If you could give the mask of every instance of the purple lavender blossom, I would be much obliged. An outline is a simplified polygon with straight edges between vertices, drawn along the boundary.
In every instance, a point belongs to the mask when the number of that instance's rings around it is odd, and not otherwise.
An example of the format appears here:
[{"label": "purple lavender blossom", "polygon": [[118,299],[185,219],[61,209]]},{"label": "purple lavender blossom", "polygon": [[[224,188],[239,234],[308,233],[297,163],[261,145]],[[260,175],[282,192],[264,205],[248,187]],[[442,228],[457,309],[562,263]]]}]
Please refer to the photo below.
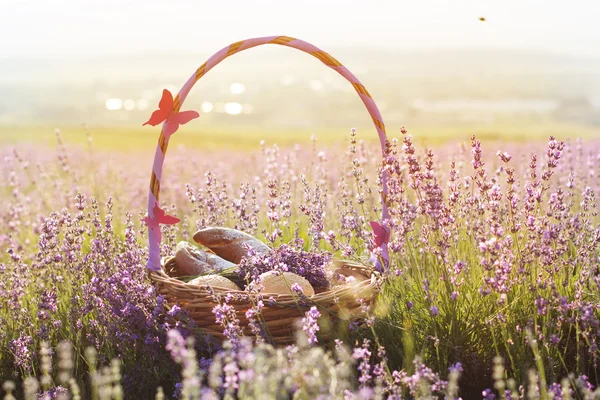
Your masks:
[{"label": "purple lavender blossom", "polygon": [[295,251],[287,245],[283,245],[267,254],[257,254],[243,259],[239,265],[238,272],[240,275],[250,280],[255,279],[263,273],[266,272],[279,269],[297,274],[306,278],[315,289],[323,289],[329,287],[329,282],[326,275],[325,266],[330,259],[330,254],[326,253],[319,254],[302,251]]},{"label": "purple lavender blossom", "polygon": [[28,374],[31,369],[32,364],[31,362],[32,352],[30,347],[33,343],[32,337],[22,334],[18,338],[11,341],[10,344],[10,349],[14,357],[14,365],[22,370]]},{"label": "purple lavender blossom", "polygon": [[[450,144],[421,150],[404,129],[401,139],[387,142],[383,161],[378,148],[352,134],[346,153],[321,148],[288,150],[263,144],[259,154],[239,157],[217,151],[201,157],[180,148],[168,155],[176,178],[161,182],[171,204],[162,204],[184,217],[178,227],[164,227],[161,254],[168,255],[178,240],[189,238],[196,228],[209,225],[232,226],[278,244],[284,242],[297,253],[328,250],[340,257],[368,261],[371,233],[367,222],[380,216],[380,184],[383,170],[389,174],[387,200],[393,234],[389,244],[392,276],[378,289],[382,295],[374,311],[376,336],[392,353],[371,355],[367,363],[360,338],[356,372],[351,361],[341,359],[331,369],[349,372],[338,380],[358,389],[340,388],[339,393],[379,395],[378,381],[389,398],[417,397],[421,387],[436,388],[435,396],[444,396],[441,376],[459,356],[465,371],[461,385],[478,385],[488,377],[493,337],[500,352],[512,356],[506,374],[517,379],[525,374],[532,357],[523,333],[530,328],[540,348],[549,390],[556,398],[560,385],[551,383],[573,372],[572,386],[563,389],[572,394],[594,389],[599,362],[600,321],[598,259],[600,240],[598,195],[600,187],[600,154],[595,140],[561,142],[552,136],[546,144],[504,143],[500,154],[473,136],[471,146]],[[147,254],[141,199],[147,194],[147,177],[136,157],[115,157],[111,163],[99,162],[99,152],[71,151],[61,142],[57,152],[28,148],[1,149],[0,174],[6,183],[0,222],[0,344],[6,356],[0,362],[1,379],[21,379],[39,369],[39,340],[72,339],[76,358],[88,344],[97,348],[101,366],[116,356],[122,361],[126,399],[144,389],[151,398],[156,382],[165,382],[168,393],[179,380],[179,369],[166,349],[169,329],[176,329],[182,338],[195,337],[198,357],[203,357],[202,370],[208,371],[208,364],[219,366],[220,382],[213,388],[202,387],[202,393],[217,398],[227,389],[236,390],[268,376],[254,362],[278,352],[264,343],[234,353],[229,342],[219,365],[220,344],[203,339],[185,310],[172,303],[151,284],[143,267]],[[303,383],[320,386],[302,367],[311,354],[325,355],[317,345],[285,352],[271,374],[295,381],[286,394],[301,392]],[[388,375],[382,360],[399,361],[393,351],[399,345],[399,331],[409,334],[424,358],[418,366]],[[214,314],[235,341],[238,325],[226,299]],[[261,337],[261,302],[245,310],[252,332]],[[292,264],[280,258],[266,262],[271,268],[290,269]],[[350,335],[371,334],[352,321]],[[506,398],[515,398],[523,382],[514,382]],[[84,382],[81,362],[73,376]],[[325,372],[312,362],[311,371]],[[359,388],[358,377],[369,383]],[[262,300],[274,306],[275,298]],[[471,388],[480,394],[485,386]]]},{"label": "purple lavender blossom", "polygon": [[305,312],[305,316],[302,320],[302,329],[307,334],[308,340],[310,344],[318,344],[317,332],[319,331],[318,319],[322,316],[321,315],[316,306],[312,306],[309,310]]}]

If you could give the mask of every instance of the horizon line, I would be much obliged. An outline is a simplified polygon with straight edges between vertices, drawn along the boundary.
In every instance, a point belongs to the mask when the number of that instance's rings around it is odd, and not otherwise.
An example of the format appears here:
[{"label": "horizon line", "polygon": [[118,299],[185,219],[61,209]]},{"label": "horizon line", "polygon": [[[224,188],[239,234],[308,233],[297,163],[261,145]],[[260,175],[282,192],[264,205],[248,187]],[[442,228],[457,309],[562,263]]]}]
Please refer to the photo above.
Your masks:
[{"label": "horizon line", "polygon": [[[585,54],[581,52],[571,52],[553,49],[553,50],[529,47],[522,47],[496,46],[492,47],[472,46],[439,47],[427,46],[420,48],[388,48],[373,46],[368,46],[363,44],[355,46],[346,44],[323,46],[325,51],[329,50],[345,52],[350,51],[380,53],[389,53],[389,55],[416,55],[420,53],[457,53],[461,52],[474,53],[478,52],[489,53],[509,53],[525,55],[529,54],[534,55],[557,56],[564,58],[569,58],[595,60],[600,60],[600,54]],[[58,60],[63,59],[71,61],[75,59],[88,60],[106,58],[127,57],[125,58],[169,56],[182,57],[188,55],[205,55],[209,56],[222,48],[215,48],[215,51],[202,50],[186,52],[178,50],[167,52],[162,52],[158,50],[143,50],[139,52],[121,51],[94,54],[88,53],[24,54],[0,54],[0,60],[16,60],[37,59]],[[256,49],[264,52],[267,48]]]}]

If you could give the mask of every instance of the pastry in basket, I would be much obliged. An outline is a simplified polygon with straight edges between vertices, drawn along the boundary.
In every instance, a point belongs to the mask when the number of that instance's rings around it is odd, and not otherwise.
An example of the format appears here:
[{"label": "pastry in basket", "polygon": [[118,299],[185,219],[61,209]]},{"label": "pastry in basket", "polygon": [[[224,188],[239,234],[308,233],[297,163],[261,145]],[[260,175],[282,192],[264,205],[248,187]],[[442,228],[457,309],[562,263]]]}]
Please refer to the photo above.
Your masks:
[{"label": "pastry in basket", "polygon": [[274,271],[270,271],[264,273],[259,276],[259,279],[262,285],[264,293],[290,294],[294,294],[294,285],[298,285],[296,290],[300,291],[307,296],[311,296],[315,294],[314,288],[312,286],[305,278],[296,274],[289,272],[278,273]]},{"label": "pastry in basket", "polygon": [[188,276],[199,275],[210,272],[226,270],[235,266],[235,264],[212,253],[201,250],[188,242],[182,241],[177,244],[175,251],[175,267],[171,274],[173,276]]},{"label": "pastry in basket", "polygon": [[195,278],[188,282],[189,284],[203,286],[208,286],[222,288],[237,291],[241,290],[235,283],[228,279],[222,276],[214,274],[205,275],[199,276]]},{"label": "pastry in basket", "polygon": [[[253,303],[253,299],[261,298],[264,302],[261,317],[265,330],[276,344],[289,344],[295,340],[294,331],[295,323],[312,305],[328,310],[328,315],[348,321],[358,321],[363,317],[365,304],[373,304],[377,295],[377,279],[372,269],[360,263],[347,260],[332,259],[330,253],[310,253],[285,244],[273,249],[250,235],[233,229],[215,227],[203,229],[193,236],[206,245],[184,242],[177,244],[175,255],[162,260],[163,271],[154,275],[160,293],[166,296],[169,302],[183,307],[205,332],[220,338],[225,338],[223,327],[215,323],[213,310],[227,295],[232,294],[229,305],[234,308],[245,335],[252,335],[251,320],[245,315]],[[321,332],[322,341],[332,337],[333,331]],[[191,272],[196,275],[183,275]]]},{"label": "pastry in basket", "polygon": [[331,260],[329,254],[319,254],[294,250],[285,244],[276,249],[272,249],[257,238],[238,230],[221,227],[209,227],[196,232],[193,239],[207,248],[202,249],[188,242],[181,242],[177,245],[175,255],[165,263],[165,269],[170,276],[188,279],[195,277],[187,282],[195,285],[220,287],[232,290],[240,290],[253,283],[253,291],[258,286],[263,293],[294,295],[302,293],[306,297],[333,287],[338,287],[369,279],[363,275],[347,267],[347,262],[340,260]]},{"label": "pastry in basket", "polygon": [[270,248],[260,240],[248,234],[238,230],[222,227],[208,227],[195,233],[194,240],[198,243],[207,247],[218,256],[235,264],[239,264],[243,257],[248,255],[248,252],[251,248],[256,255],[258,253],[263,254],[270,252]]}]

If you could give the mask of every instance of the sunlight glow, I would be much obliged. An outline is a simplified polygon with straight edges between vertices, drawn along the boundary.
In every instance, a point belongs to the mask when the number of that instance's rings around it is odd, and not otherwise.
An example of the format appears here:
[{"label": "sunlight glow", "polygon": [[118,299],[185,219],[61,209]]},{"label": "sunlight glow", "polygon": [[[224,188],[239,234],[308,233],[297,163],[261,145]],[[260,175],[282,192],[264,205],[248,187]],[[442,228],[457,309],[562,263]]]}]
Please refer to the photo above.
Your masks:
[{"label": "sunlight glow", "polygon": [[242,94],[244,93],[246,89],[244,84],[240,83],[232,83],[230,87],[230,92],[233,94]]},{"label": "sunlight glow", "polygon": [[128,111],[134,110],[136,105],[135,101],[131,99],[128,99],[123,102],[123,108]]},{"label": "sunlight glow", "polygon": [[143,99],[139,99],[137,103],[137,109],[140,110],[144,110],[148,109],[149,105],[149,103],[147,99],[145,98],[141,98]]},{"label": "sunlight glow", "polygon": [[123,106],[123,102],[121,99],[117,98],[110,98],[106,100],[105,105],[106,109],[112,111],[116,110],[120,110]]},{"label": "sunlight glow", "polygon": [[243,108],[241,104],[236,102],[229,102],[225,104],[225,112],[230,115],[237,115],[241,113]]},{"label": "sunlight glow", "polygon": [[209,113],[213,111],[213,105],[212,103],[208,101],[204,101],[201,106],[201,111],[204,113]]},{"label": "sunlight glow", "polygon": [[[281,34],[295,36],[327,48],[334,46],[364,46],[395,50],[468,47],[536,49],[594,55],[600,54],[600,25],[596,22],[600,11],[600,3],[588,0],[573,5],[561,0],[516,0],[492,1],[470,0],[432,0],[424,2],[384,1],[359,2],[352,0],[306,0],[290,9],[273,0],[250,2],[239,0],[200,2],[196,0],[179,0],[168,4],[169,17],[165,18],[165,1],[107,0],[100,2],[83,2],[75,0],[29,1],[0,1],[0,14],[4,18],[0,28],[0,37],[11,38],[3,42],[3,55],[24,54],[96,55],[117,54],[208,51],[245,38]],[[164,32],[178,32],[176,41]],[[23,29],[26,25],[37,29]]]}]

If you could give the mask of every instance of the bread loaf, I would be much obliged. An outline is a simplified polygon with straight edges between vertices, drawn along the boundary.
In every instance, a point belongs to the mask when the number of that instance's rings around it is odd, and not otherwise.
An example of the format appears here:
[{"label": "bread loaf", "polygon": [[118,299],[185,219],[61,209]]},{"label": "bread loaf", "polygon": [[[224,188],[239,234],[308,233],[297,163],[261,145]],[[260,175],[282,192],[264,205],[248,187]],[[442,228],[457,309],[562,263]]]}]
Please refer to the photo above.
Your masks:
[{"label": "bread loaf", "polygon": [[302,276],[289,272],[283,272],[283,274],[278,274],[274,271],[270,271],[260,275],[259,279],[263,287],[263,292],[266,293],[289,294],[294,294],[291,289],[291,285],[298,282],[305,296],[311,296],[315,294],[314,289],[310,283]]},{"label": "bread loaf", "polygon": [[217,255],[222,258],[236,264],[240,263],[241,259],[248,254],[247,246],[251,248],[257,253],[262,254],[267,253],[271,250],[266,244],[250,235],[240,231],[228,228],[218,227],[209,227],[196,232],[193,239],[198,243],[207,247]]},{"label": "bread loaf", "polygon": [[233,282],[226,278],[219,275],[203,275],[195,278],[187,283],[189,284],[203,286],[217,287],[220,288],[232,290],[240,290],[240,288]]},{"label": "bread loaf", "polygon": [[210,271],[214,271],[218,272],[225,269],[235,266],[236,265],[221,258],[214,254],[206,252],[187,242],[183,241],[176,246],[175,261],[175,266],[174,271],[177,276],[199,275]]}]

